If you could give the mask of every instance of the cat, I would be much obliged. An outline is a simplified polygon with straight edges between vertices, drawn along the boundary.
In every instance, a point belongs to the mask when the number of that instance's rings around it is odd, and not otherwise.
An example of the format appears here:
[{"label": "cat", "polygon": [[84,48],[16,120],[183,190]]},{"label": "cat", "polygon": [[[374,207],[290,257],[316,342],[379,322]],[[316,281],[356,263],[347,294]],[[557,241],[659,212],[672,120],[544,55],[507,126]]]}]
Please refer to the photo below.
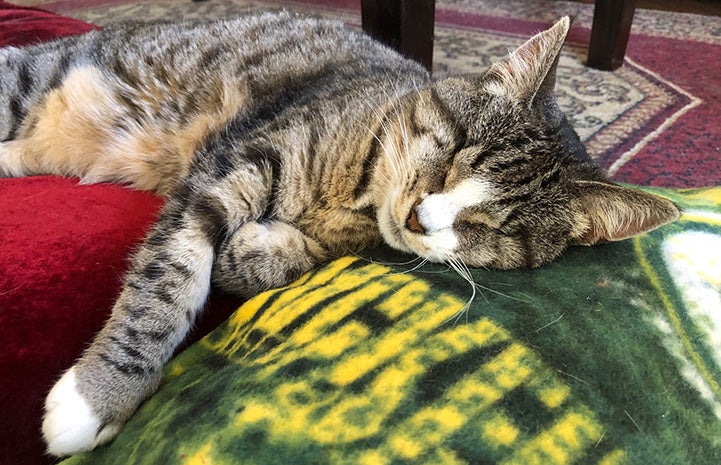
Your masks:
[{"label": "cat", "polygon": [[51,454],[63,456],[90,449],[113,438],[142,401],[157,389],[162,368],[191,326],[212,286],[245,297],[286,284],[330,258],[381,242],[429,260],[464,266],[506,269],[538,267],[556,258],[569,246],[621,240],[678,219],[680,210],[667,199],[613,184],[588,154],[553,97],[556,68],[571,20],[563,18],[481,73],[434,80],[422,66],[338,22],[275,12],[209,22],[126,23],[36,46],[0,49],[0,176],[24,176],[45,173],[79,177],[85,183],[113,181],[160,193],[167,199],[158,220],[133,258],[111,317],[75,365],[65,372],[48,395],[42,431]]}]

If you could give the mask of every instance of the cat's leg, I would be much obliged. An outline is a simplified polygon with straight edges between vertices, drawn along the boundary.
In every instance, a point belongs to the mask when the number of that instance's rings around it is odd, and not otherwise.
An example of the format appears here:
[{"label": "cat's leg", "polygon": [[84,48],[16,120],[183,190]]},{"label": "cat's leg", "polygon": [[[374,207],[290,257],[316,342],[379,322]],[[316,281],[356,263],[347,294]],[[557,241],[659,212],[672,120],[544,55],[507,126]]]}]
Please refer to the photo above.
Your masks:
[{"label": "cat's leg", "polygon": [[211,271],[215,257],[214,250],[228,233],[260,217],[267,206],[272,188],[271,171],[264,164],[256,162],[216,182],[210,175],[200,181],[183,185],[167,202],[158,221],[134,258],[120,295],[106,324],[76,364],[65,373],[48,395],[43,430],[49,451],[55,455],[68,455],[90,449],[113,438],[142,401],[157,388],[163,366],[186,335],[209,292]]},{"label": "cat's leg", "polygon": [[[192,213],[183,211],[169,212],[167,206],[161,219],[135,257],[119,298],[113,308],[111,317],[77,363],[60,378],[47,397],[43,433],[50,453],[61,456],[88,450],[114,437],[142,400],[155,389],[160,378],[161,369],[179,342],[184,338],[195,315],[205,302],[210,283],[210,272],[214,258],[213,245]],[[181,222],[188,225],[177,230],[172,224]]]},{"label": "cat's leg", "polygon": [[213,268],[212,283],[226,292],[246,298],[267,290],[288,284],[314,268],[328,258],[328,251],[315,241],[290,224],[277,221],[266,221],[262,222],[251,222],[244,225],[218,249],[216,261]]}]

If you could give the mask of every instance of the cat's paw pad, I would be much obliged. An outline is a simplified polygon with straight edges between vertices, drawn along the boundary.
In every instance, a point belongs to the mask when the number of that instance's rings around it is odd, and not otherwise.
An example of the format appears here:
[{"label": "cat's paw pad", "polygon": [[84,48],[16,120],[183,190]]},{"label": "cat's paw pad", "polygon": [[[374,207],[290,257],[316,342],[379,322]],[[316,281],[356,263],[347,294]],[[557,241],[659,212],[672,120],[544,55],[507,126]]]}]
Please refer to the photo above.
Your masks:
[{"label": "cat's paw pad", "polygon": [[101,424],[100,420],[92,411],[90,406],[77,390],[74,366],[64,374],[50,392],[46,400],[45,411],[45,416],[42,427],[43,435],[48,446],[48,452],[57,456],[67,456],[91,449],[100,444],[112,439],[120,429],[121,424]]}]

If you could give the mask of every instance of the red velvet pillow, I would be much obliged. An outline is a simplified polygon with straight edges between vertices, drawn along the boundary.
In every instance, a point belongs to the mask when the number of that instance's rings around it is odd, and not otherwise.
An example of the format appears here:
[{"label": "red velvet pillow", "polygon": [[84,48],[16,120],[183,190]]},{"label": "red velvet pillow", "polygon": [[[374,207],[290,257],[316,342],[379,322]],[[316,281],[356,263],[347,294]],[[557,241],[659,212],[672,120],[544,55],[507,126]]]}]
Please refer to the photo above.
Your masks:
[{"label": "red velvet pillow", "polygon": [[155,217],[162,201],[153,195],[111,185],[79,186],[75,180],[50,177],[31,177],[15,179],[0,179],[0,305],[0,384],[0,464],[21,464],[46,463],[39,431],[45,395],[61,372],[70,366],[106,319],[128,263],[127,258]]},{"label": "red velvet pillow", "polygon": [[[95,274],[90,268],[77,266],[82,256],[90,258],[92,252],[102,252],[103,256],[93,257],[95,263],[107,260],[117,261],[121,254],[118,244],[108,249],[97,243],[87,252],[80,252],[72,245],[78,238],[87,244],[93,242],[94,233],[77,234],[89,220],[96,225],[106,211],[116,209],[104,202],[111,199],[104,195],[89,207],[82,199],[105,188],[96,186],[77,192],[73,181],[47,178],[29,178],[20,180],[0,179],[0,344],[0,438],[0,464],[41,464],[51,462],[44,454],[39,432],[44,397],[54,378],[82,348],[85,340],[91,336],[106,316],[111,292],[118,286],[117,276],[108,281],[108,271],[99,280],[102,284],[98,289],[96,279],[92,279],[81,289],[73,290],[63,284],[82,281]],[[0,1],[0,46],[28,44],[91,30],[93,26],[74,19],[62,17],[37,9],[19,7]],[[126,228],[121,237],[139,236],[138,228],[145,228],[159,205],[158,200],[140,193],[151,201],[144,216],[136,211],[135,224],[124,223]],[[129,205],[136,203],[118,197],[119,202]],[[89,310],[90,306],[100,306],[101,311]],[[113,188],[114,192],[123,192],[122,188]],[[82,292],[90,287],[93,292]]]},{"label": "red velvet pillow", "polygon": [[[40,430],[45,396],[63,370],[68,369],[106,319],[119,290],[121,279],[129,264],[128,258],[156,217],[163,202],[158,196],[113,185],[79,185],[77,181],[47,176],[0,180],[0,373],[0,464],[27,465],[52,463],[52,459],[45,455]],[[26,44],[90,30],[95,26],[36,9],[19,7],[0,1],[0,46]],[[231,300],[215,300],[212,313],[204,318],[203,324],[191,339],[196,339],[223,319],[237,304]]]},{"label": "red velvet pillow", "polygon": [[11,45],[17,46],[51,40],[59,37],[86,32],[97,27],[72,18],[63,17],[40,9],[16,6],[0,0],[0,46]]}]

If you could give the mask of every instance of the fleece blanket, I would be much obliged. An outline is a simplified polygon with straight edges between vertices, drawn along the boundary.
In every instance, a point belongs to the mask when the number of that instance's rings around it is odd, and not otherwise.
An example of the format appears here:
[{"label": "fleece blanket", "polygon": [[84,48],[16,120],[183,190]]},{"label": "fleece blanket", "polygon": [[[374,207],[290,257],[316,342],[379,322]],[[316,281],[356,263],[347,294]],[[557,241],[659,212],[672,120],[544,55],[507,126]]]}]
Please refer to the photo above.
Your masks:
[{"label": "fleece blanket", "polygon": [[573,248],[557,262],[534,271],[504,272],[472,269],[475,292],[468,280],[439,265],[416,266],[406,258],[381,249],[366,257],[344,257],[286,287],[259,295],[240,307],[224,324],[176,358],[167,368],[160,390],[139,410],[111,445],[68,460],[63,465],[120,464],[453,464],[613,464],[628,463],[721,464],[721,187],[689,191],[655,190],[679,203],[685,210],[681,221],[636,239],[589,248]]}]

